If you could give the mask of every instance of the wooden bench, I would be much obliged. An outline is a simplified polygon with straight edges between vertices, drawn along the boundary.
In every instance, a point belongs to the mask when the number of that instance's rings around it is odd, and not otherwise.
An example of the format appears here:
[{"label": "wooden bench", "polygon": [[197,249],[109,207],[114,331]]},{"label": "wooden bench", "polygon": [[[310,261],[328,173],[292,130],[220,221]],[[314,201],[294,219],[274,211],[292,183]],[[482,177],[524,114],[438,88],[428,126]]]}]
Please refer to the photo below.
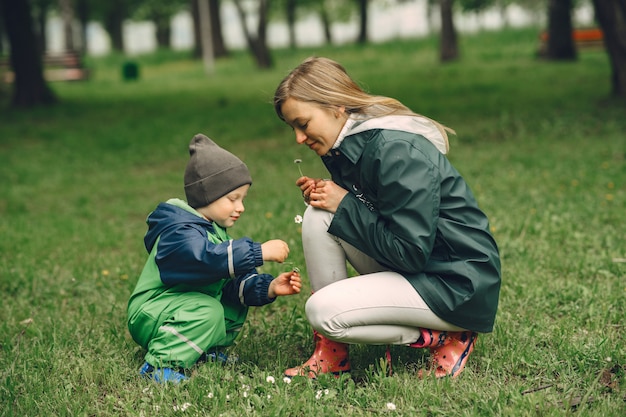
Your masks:
[{"label": "wooden bench", "polygon": [[[595,49],[604,47],[604,38],[602,30],[598,28],[581,28],[572,30],[572,39],[577,49]],[[547,52],[547,47],[549,35],[548,35],[547,31],[543,31],[540,35],[540,43],[539,54],[544,57]]]},{"label": "wooden bench", "polygon": [[[89,70],[85,67],[79,54],[74,51],[57,54],[47,54],[42,57],[42,62],[44,70],[44,78],[48,81],[74,81],[85,80],[89,78]],[[6,83],[12,83],[14,80],[14,74],[11,68],[9,57],[0,57],[0,73],[3,73],[2,78]]]}]

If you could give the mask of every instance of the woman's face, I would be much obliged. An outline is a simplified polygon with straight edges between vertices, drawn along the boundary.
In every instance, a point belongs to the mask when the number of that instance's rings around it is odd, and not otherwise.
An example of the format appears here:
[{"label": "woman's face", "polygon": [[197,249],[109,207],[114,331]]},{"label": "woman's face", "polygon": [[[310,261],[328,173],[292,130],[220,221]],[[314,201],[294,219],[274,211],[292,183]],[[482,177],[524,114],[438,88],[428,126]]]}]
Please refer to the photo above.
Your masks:
[{"label": "woman's face", "polygon": [[347,119],[347,115],[344,107],[326,108],[314,103],[300,101],[289,97],[281,106],[281,111],[286,123],[292,127],[295,133],[297,143],[306,145],[318,155],[322,156],[328,153],[336,141],[339,134]]}]

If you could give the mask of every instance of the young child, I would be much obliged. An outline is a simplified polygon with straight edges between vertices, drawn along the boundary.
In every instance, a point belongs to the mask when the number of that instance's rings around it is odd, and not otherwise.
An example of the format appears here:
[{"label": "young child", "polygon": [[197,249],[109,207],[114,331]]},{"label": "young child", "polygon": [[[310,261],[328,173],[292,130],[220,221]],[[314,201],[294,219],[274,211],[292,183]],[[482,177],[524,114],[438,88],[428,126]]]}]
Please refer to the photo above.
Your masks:
[{"label": "young child", "polygon": [[282,273],[278,277],[257,273],[256,269],[266,261],[283,262],[289,254],[288,244],[281,240],[270,240],[264,243],[255,242],[246,237],[234,240],[227,233],[244,211],[243,201],[252,182],[248,168],[239,158],[221,148],[206,136],[197,134],[189,145],[190,158],[184,176],[186,202],[174,198],[160,204],[147,218],[148,229],[144,240],[149,256],[128,303],[128,328],[134,340],[148,352],[139,373],[160,383],[171,382],[177,383],[188,378],[184,372],[202,358],[207,357],[225,361],[227,357],[219,350],[233,344],[243,326],[249,306],[260,306],[273,302],[277,296],[297,294],[301,289],[301,277],[297,271]]}]

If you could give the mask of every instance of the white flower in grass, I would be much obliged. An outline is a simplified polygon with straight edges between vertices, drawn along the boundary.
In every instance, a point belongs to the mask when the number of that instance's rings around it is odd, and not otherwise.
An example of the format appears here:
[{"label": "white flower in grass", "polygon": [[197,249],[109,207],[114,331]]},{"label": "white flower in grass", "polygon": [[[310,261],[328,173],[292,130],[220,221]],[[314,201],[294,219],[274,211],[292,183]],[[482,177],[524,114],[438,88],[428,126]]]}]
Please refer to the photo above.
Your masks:
[{"label": "white flower in grass", "polygon": [[322,397],[323,393],[323,391],[322,390],[318,390],[316,393],[315,399],[316,398],[318,400]]},{"label": "white flower in grass", "polygon": [[267,376],[266,378],[266,382],[273,384],[275,383],[275,378],[272,376]]},{"label": "white flower in grass", "polygon": [[271,396],[269,393],[267,396],[268,401],[270,398],[271,400]]},{"label": "white flower in grass", "polygon": [[213,392],[209,392],[207,395],[207,398],[213,398],[214,396]]},{"label": "white flower in grass", "polygon": [[283,379],[283,382],[287,384],[289,384],[293,381],[292,380],[290,377],[285,376]]},{"label": "white flower in grass", "polygon": [[173,406],[174,411],[187,411],[185,410],[191,406],[191,404],[189,403],[185,403],[181,405],[180,406],[176,405]]},{"label": "white flower in grass", "polygon": [[243,392],[243,397],[246,398],[248,397],[248,392],[246,391]]},{"label": "white flower in grass", "polygon": [[294,219],[294,222],[297,224],[301,224],[303,221],[303,217],[300,215],[296,215]]},{"label": "white flower in grass", "polygon": [[386,408],[389,410],[396,410],[396,405],[393,403],[389,402],[386,404]]}]

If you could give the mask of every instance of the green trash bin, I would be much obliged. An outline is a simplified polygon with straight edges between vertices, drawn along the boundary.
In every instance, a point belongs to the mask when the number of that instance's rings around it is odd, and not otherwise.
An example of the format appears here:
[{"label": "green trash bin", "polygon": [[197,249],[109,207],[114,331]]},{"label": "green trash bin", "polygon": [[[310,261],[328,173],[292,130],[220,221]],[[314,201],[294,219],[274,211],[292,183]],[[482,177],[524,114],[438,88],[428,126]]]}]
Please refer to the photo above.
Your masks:
[{"label": "green trash bin", "polygon": [[122,77],[124,81],[133,81],[139,79],[139,67],[137,63],[133,61],[128,61],[123,64],[122,69]]}]

